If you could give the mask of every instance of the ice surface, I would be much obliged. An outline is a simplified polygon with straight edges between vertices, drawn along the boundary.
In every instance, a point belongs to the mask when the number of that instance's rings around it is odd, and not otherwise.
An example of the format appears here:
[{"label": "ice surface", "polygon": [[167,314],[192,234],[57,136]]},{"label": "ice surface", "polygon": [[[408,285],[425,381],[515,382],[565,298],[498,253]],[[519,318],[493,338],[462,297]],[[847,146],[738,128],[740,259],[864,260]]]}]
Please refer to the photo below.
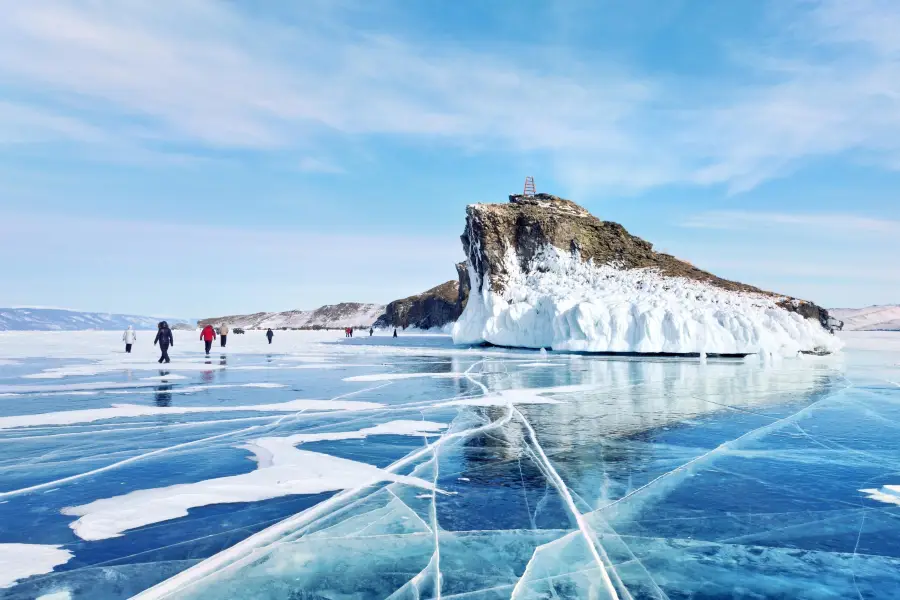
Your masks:
[{"label": "ice surface", "polygon": [[66,563],[73,557],[72,553],[58,545],[23,544],[18,543],[0,543],[0,588],[11,587],[18,580],[32,576],[51,572],[55,567]]},{"label": "ice surface", "polygon": [[511,249],[504,263],[509,275],[503,294],[493,293],[488,274],[483,282],[471,264],[469,268],[472,292],[462,315],[453,328],[453,338],[458,343],[488,342],[502,346],[598,352],[678,353],[760,353],[794,357],[799,351],[820,348],[838,350],[840,341],[824,330],[819,324],[777,306],[777,300],[763,295],[732,292],[702,282],[664,276],[650,269],[619,269],[609,265],[595,266],[549,246],[538,251],[527,271],[523,270]]},{"label": "ice surface", "polygon": [[[900,458],[900,334],[842,334],[847,351],[834,356],[775,361],[617,358],[453,346],[447,337],[423,336],[343,340],[340,333],[277,332],[278,349],[268,349],[265,338],[235,336],[228,353],[210,357],[215,369],[179,371],[179,380],[137,356],[138,370],[120,366],[118,335],[61,333],[43,358],[17,336],[0,335],[0,357],[16,363],[0,367],[0,385],[29,385],[27,374],[67,371],[57,391],[28,391],[0,402],[0,419],[31,425],[0,430],[0,542],[55,547],[73,557],[31,576],[0,567],[0,573],[19,581],[4,590],[4,598],[29,599],[55,594],[72,598],[259,598],[287,600],[332,598],[558,598],[900,598],[900,509],[896,466]],[[150,388],[113,388],[80,395],[90,383],[125,384],[159,376]],[[341,365],[333,369],[291,369],[298,364]],[[205,365],[196,348],[181,359]]]}]

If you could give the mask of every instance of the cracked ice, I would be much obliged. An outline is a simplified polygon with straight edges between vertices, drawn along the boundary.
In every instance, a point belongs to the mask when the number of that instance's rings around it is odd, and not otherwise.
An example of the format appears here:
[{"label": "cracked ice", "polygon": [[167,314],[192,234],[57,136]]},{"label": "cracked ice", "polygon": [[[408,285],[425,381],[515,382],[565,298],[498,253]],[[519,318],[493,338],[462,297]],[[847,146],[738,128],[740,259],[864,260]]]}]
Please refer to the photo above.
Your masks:
[{"label": "cracked ice", "polygon": [[[893,598],[900,595],[900,480],[895,466],[900,458],[900,345],[883,344],[881,336],[845,333],[845,355],[761,364],[751,360],[645,360],[458,347],[442,336],[408,336],[402,345],[382,345],[377,338],[335,341],[329,333],[283,332],[278,351],[251,340],[210,358],[187,349],[162,371],[139,351],[126,359],[116,353],[117,335],[62,333],[50,356],[0,333],[0,485],[0,547],[14,549],[0,565],[5,597],[116,598],[621,598],[730,598],[736,589],[756,598]],[[89,362],[73,360],[76,350],[93,347]]]}]

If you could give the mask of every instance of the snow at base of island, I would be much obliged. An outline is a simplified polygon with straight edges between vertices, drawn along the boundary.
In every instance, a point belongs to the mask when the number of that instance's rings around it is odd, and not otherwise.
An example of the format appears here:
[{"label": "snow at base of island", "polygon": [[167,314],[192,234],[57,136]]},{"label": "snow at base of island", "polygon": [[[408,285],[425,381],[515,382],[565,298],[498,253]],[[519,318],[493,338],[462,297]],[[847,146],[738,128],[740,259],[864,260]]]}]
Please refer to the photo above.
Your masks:
[{"label": "snow at base of island", "polygon": [[776,305],[781,298],[751,293],[729,291],[705,282],[661,275],[656,269],[624,269],[609,265],[598,266],[548,245],[538,253],[524,272],[511,248],[507,253],[505,266],[509,276],[502,293],[491,292],[490,272],[483,283],[469,260],[469,275],[472,286],[466,308],[452,330],[454,342],[462,344],[489,343],[502,346],[589,352],[683,353],[744,353],[791,357],[802,351],[838,351],[843,343],[814,321]]}]

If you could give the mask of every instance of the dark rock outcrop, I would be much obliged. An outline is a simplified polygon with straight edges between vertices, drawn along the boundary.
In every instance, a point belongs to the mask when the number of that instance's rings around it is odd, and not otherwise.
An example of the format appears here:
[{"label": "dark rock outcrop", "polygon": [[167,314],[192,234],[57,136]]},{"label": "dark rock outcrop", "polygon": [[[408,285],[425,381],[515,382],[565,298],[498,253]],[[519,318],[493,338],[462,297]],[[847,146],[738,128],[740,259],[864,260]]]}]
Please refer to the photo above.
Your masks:
[{"label": "dark rock outcrop", "polygon": [[401,328],[414,327],[420,329],[429,329],[442,326],[457,319],[461,313],[460,302],[460,289],[459,282],[455,280],[450,280],[423,293],[394,301],[388,304],[383,315],[377,319],[374,326],[378,328],[390,328],[397,327]]},{"label": "dark rock outcrop", "polygon": [[458,281],[451,280],[415,296],[397,300],[388,304],[384,312],[375,323],[376,328],[403,328],[412,327],[420,329],[429,329],[443,326],[457,320],[465,307],[470,288],[466,261],[456,264]]},{"label": "dark rock outcrop", "polygon": [[630,234],[620,224],[599,219],[574,202],[548,194],[537,194],[533,196],[511,195],[507,204],[477,204],[468,206],[466,228],[461,238],[468,260],[473,266],[478,281],[472,283],[479,286],[489,280],[492,292],[502,292],[506,287],[509,275],[503,261],[508,249],[513,248],[522,268],[526,269],[538,251],[548,245],[579,255],[585,261],[591,260],[597,265],[614,264],[624,269],[653,268],[665,275],[701,281],[727,290],[760,294],[777,298],[783,308],[819,322],[824,328],[829,328],[828,311],[812,303],[763,290],[750,285],[723,279],[667,254],[655,251],[651,243]]}]

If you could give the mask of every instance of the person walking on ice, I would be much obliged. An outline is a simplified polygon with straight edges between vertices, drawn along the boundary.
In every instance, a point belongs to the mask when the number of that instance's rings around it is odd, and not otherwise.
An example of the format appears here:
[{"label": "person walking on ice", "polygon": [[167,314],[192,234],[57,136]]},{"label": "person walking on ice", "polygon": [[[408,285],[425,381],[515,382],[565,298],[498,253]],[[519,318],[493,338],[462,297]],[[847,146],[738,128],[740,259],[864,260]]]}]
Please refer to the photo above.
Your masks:
[{"label": "person walking on ice", "polygon": [[204,341],[205,345],[205,351],[206,355],[209,355],[213,341],[216,337],[215,329],[211,325],[207,324],[202,330],[200,335],[200,339]]},{"label": "person walking on ice", "polygon": [[229,333],[229,329],[227,323],[223,323],[219,328],[220,345],[223,349],[226,345],[227,337]]},{"label": "person walking on ice", "polygon": [[374,332],[374,330],[371,326],[369,332],[370,337],[372,337]]},{"label": "person walking on ice", "polygon": [[397,328],[394,328],[393,332],[393,336],[391,337],[397,338],[398,336]]},{"label": "person walking on ice", "polygon": [[161,356],[158,362],[161,363],[169,363],[170,359],[168,355],[168,350],[169,346],[174,346],[174,338],[171,330],[166,321],[161,321],[158,326],[158,332],[154,341],[154,345],[159,344],[161,352]]},{"label": "person walking on ice", "polygon": [[271,328],[268,328],[268,329],[265,335],[266,335],[269,345],[270,343],[271,345],[274,334]]},{"label": "person walking on ice", "polygon": [[128,326],[124,333],[122,338],[125,343],[125,353],[131,353],[132,347],[136,340],[136,335],[133,326]]}]

